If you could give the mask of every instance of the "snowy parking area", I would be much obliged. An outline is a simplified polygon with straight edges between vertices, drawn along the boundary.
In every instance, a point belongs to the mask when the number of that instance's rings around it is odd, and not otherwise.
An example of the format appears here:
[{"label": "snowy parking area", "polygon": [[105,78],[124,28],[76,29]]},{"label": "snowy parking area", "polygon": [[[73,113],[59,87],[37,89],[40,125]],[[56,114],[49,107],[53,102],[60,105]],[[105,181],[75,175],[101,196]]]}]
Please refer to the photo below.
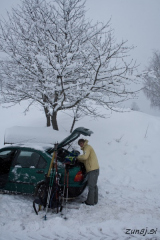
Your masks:
[{"label": "snowy parking area", "polygon": [[[47,216],[47,220],[43,219],[45,212],[44,210],[40,211],[38,217],[35,213],[32,206],[33,197],[17,195],[0,194],[0,239],[3,240],[28,240],[32,239],[37,240],[43,240],[47,239],[56,240],[63,239],[67,240],[102,239],[118,240],[137,239],[145,239],[156,240],[160,239],[160,227],[159,223],[160,215],[160,192],[159,188],[160,182],[160,173],[159,175],[160,163],[159,159],[160,153],[159,143],[160,141],[160,119],[140,112],[129,112],[125,113],[113,113],[110,118],[93,121],[91,119],[85,118],[78,122],[75,127],[84,126],[92,130],[94,134],[88,138],[89,142],[94,148],[97,154],[100,165],[100,174],[98,182],[99,192],[99,203],[95,206],[87,206],[81,203],[86,198],[87,190],[78,198],[69,201],[67,208],[62,211],[63,215],[60,213],[57,214],[49,210]],[[28,115],[23,122],[25,126],[34,126],[36,119],[32,118]],[[3,145],[3,139],[4,129],[1,125],[1,148]],[[6,126],[7,128],[11,124],[8,119]],[[11,119],[14,126],[15,120]],[[67,220],[63,219],[66,214]],[[65,123],[69,125],[66,118]],[[20,116],[19,121],[24,117]],[[39,127],[43,124],[39,122]]]}]

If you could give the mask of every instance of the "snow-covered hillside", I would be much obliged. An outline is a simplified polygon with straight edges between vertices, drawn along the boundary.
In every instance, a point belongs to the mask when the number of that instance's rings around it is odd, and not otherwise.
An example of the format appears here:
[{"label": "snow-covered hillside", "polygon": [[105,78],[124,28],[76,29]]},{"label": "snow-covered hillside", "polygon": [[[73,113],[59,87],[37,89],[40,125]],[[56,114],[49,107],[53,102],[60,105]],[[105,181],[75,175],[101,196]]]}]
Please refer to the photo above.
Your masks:
[{"label": "snow-covered hillside", "polygon": [[[71,202],[78,208],[67,210],[67,214],[68,220],[64,220],[64,217],[59,214],[48,212],[48,218],[45,222],[42,218],[46,212],[41,211],[37,217],[34,212],[32,205],[32,197],[16,195],[0,195],[0,240],[28,240],[33,239],[38,240],[55,239],[76,240],[91,239],[95,240],[100,239],[118,240],[133,239],[160,239],[160,227],[159,223],[160,215],[160,192],[159,188],[160,184],[160,149],[159,145],[160,139],[160,118],[152,116],[139,112],[130,112],[124,113],[112,113],[110,118],[95,120],[86,117],[79,121],[75,127],[83,126],[92,130],[94,134],[88,138],[89,142],[94,148],[97,154],[100,165],[100,174],[98,182],[99,192],[99,203],[95,206],[87,206],[80,203],[86,198],[87,190],[78,198]],[[28,126],[36,127],[45,126],[45,118],[42,113],[36,108],[32,108],[28,114],[24,117],[22,106],[17,106],[9,109],[5,109],[0,106],[0,147],[3,147],[4,134],[6,128],[14,126]],[[71,126],[71,119],[66,115],[59,115],[59,126],[61,130],[68,131]]]}]

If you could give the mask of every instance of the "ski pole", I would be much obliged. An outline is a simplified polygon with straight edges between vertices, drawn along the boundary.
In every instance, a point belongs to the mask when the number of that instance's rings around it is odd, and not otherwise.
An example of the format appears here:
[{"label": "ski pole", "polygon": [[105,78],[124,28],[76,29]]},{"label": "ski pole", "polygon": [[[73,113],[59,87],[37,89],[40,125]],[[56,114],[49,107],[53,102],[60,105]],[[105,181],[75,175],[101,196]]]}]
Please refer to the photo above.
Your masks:
[{"label": "ski pole", "polygon": [[69,179],[69,169],[67,169],[67,189],[66,198],[65,211],[65,218],[63,219],[67,219],[66,215],[67,209],[68,195]]},{"label": "ski pole", "polygon": [[50,200],[52,189],[54,178],[54,174],[53,170],[51,170],[50,181],[48,192],[47,200],[46,207],[46,212],[44,217],[45,221],[47,218],[47,214]]},{"label": "ski pole", "polygon": [[[62,204],[62,208],[63,210],[64,206],[65,192],[66,180],[66,164],[65,166],[64,177],[63,190],[63,195]],[[63,215],[63,213],[60,214]]]},{"label": "ski pole", "polygon": [[53,164],[51,169],[50,180],[49,186],[47,199],[46,208],[46,212],[44,217],[45,221],[47,218],[47,214],[50,201],[51,194],[54,180],[54,175],[55,175],[53,171],[54,167],[54,160],[56,160],[57,156],[57,148],[58,144],[55,144],[54,151],[54,157]]},{"label": "ski pole", "polygon": [[63,200],[62,204],[64,207],[64,200],[65,192],[65,188],[66,182],[65,184],[66,176],[66,166],[65,168],[64,179],[63,192]]},{"label": "ski pole", "polygon": [[[57,214],[59,212],[58,207],[59,202],[58,199],[59,201],[58,187],[58,174],[57,161],[57,153],[56,155],[55,162],[55,166],[56,174],[55,172],[56,182],[56,200],[57,210]],[[56,148],[57,148],[57,147],[56,146]]]}]

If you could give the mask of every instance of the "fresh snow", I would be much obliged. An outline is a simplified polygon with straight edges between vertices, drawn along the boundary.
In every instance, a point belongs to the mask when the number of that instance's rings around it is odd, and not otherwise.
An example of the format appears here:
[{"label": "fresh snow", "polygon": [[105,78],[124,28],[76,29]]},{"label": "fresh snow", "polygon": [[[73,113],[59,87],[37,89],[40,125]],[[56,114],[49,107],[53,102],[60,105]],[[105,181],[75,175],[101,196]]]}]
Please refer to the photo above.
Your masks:
[{"label": "fresh snow", "polygon": [[[41,211],[37,217],[32,207],[32,202],[33,198],[28,196],[0,194],[0,240],[28,240],[32,239],[37,240],[44,240],[48,239],[56,240],[63,239],[67,240],[106,239],[113,240],[142,239],[149,239],[156,240],[160,239],[160,227],[159,223],[160,215],[160,194],[159,190],[160,182],[160,162],[159,158],[160,154],[160,149],[159,145],[160,139],[160,118],[148,115],[141,112],[132,111],[123,113],[113,112],[109,118],[96,120],[86,117],[77,122],[75,127],[83,126],[95,132],[92,136],[87,138],[95,150],[99,159],[100,169],[100,174],[98,182],[99,192],[99,203],[95,206],[87,206],[80,203],[86,198],[87,190],[79,197],[69,202],[69,208],[63,211],[64,215],[53,213],[49,210],[46,221],[42,219],[46,211]],[[43,114],[38,108],[31,108],[25,117],[23,111],[24,105],[19,105],[12,108],[4,108],[0,105],[0,147],[3,147],[5,130],[14,126],[33,127],[33,128],[40,127],[45,128],[45,118]],[[59,122],[60,132],[64,133],[68,136],[72,121],[67,114],[59,114],[58,118]],[[131,229],[127,231],[131,234],[126,234],[126,229]],[[64,219],[65,213],[68,219]],[[75,145],[77,147],[77,139]]]}]

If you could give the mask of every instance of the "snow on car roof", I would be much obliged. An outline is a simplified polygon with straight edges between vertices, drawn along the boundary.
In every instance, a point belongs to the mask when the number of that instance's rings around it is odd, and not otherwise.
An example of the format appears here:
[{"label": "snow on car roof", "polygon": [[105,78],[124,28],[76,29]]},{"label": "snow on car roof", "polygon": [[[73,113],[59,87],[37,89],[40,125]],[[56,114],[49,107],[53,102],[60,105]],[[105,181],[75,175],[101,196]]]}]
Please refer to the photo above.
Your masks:
[{"label": "snow on car roof", "polygon": [[60,142],[69,135],[66,131],[57,131],[52,129],[54,128],[50,127],[28,127],[17,126],[13,127],[6,129],[4,139],[4,144],[31,144],[31,142],[33,147],[33,143],[37,145],[38,144],[39,146],[39,143],[48,144],[52,144],[52,145],[58,142],[59,143]]},{"label": "snow on car roof", "polygon": [[38,150],[45,152],[46,150],[51,149],[54,147],[54,144],[50,144],[38,143],[25,143],[21,144],[9,144],[8,146],[8,144],[3,147],[3,149],[7,148],[6,149],[21,147],[22,148],[28,148]]}]

